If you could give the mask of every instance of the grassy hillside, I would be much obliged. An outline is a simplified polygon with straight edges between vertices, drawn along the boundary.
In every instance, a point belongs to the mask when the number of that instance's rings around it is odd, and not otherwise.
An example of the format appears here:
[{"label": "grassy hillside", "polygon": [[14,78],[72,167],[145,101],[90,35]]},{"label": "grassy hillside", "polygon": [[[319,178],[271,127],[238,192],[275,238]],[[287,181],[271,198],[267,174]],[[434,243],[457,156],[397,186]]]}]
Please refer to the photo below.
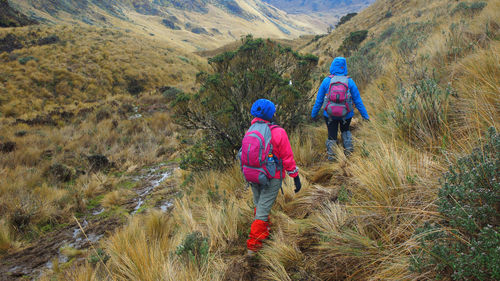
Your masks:
[{"label": "grassy hillside", "polygon": [[28,25],[37,23],[36,22],[36,21],[28,19],[26,16],[19,12],[13,9],[12,8],[7,0],[1,0],[0,3],[0,27],[16,27]]},{"label": "grassy hillside", "polygon": [[173,0],[151,1],[130,1],[126,0],[110,1],[36,0],[38,1],[16,1],[15,6],[28,15],[48,23],[81,24],[103,27],[116,28],[124,31],[128,30],[154,39],[158,39],[190,51],[197,51],[217,48],[226,43],[232,42],[251,32],[258,36],[277,38],[294,38],[304,34],[312,34],[325,32],[327,25],[307,16],[301,16],[289,15],[282,11],[268,5],[259,0],[203,1],[181,1]]},{"label": "grassy hillside", "polygon": [[[56,232],[74,225],[73,215],[90,221],[98,218],[91,215],[98,206],[107,206],[102,218],[123,218],[126,208],[117,208],[134,196],[133,187],[141,183],[130,182],[129,175],[148,165],[168,162],[174,158],[178,142],[176,135],[178,130],[172,122],[166,105],[178,91],[191,91],[194,84],[195,74],[207,64],[167,44],[142,37],[108,29],[67,26],[31,26],[31,27],[0,29],[0,251],[0,256],[40,243],[40,237],[49,237]],[[4,262],[0,262],[0,275],[6,274]]]},{"label": "grassy hillside", "polygon": [[[284,195],[279,195],[271,213],[272,227],[271,238],[256,258],[247,258],[245,244],[253,214],[251,193],[246,187],[237,163],[225,170],[191,174],[179,172],[173,180],[181,189],[171,212],[147,210],[141,215],[130,217],[126,225],[85,253],[78,253],[84,260],[71,260],[47,271],[42,280],[342,280],[450,280],[497,279],[498,233],[498,137],[486,135],[488,126],[499,130],[500,111],[498,106],[500,67],[500,3],[493,1],[474,2],[402,0],[380,0],[326,36],[313,39],[301,49],[319,55],[321,67],[313,80],[315,90],[328,71],[332,58],[339,55],[347,56],[350,74],[357,83],[372,122],[362,124],[356,117],[352,124],[356,152],[348,159],[342,157],[335,163],[326,162],[324,150],[325,124],[304,124],[300,130],[290,133],[295,159],[300,167],[303,186],[301,193],[293,194],[293,182],[288,178],[284,183]],[[136,121],[121,118],[118,109],[105,120],[94,115],[77,127],[63,128],[56,135],[42,130],[42,135],[53,136],[44,145],[61,154],[44,162],[46,167],[59,162],[77,170],[74,158],[64,157],[62,153],[81,155],[97,152],[105,153],[121,170],[170,158],[153,156],[157,142],[174,152],[178,144],[176,137],[164,137],[162,129],[170,125],[169,114],[158,111],[155,116]],[[113,182],[115,175],[103,172],[97,176],[83,175],[73,184],[61,184],[48,196],[47,187],[36,181],[43,169],[33,169],[36,157],[26,157],[40,138],[34,137],[24,149],[1,154],[4,160],[0,172],[12,180],[2,188],[4,199],[0,210],[8,210],[9,218],[30,204],[10,204],[25,198],[50,198],[48,206],[56,206],[68,198],[76,198],[68,208],[77,208],[78,198],[72,190],[103,193],[115,191],[105,202],[126,196],[126,188]],[[108,97],[110,108],[137,100],[150,106],[166,102],[167,98],[153,93],[133,99],[128,94]],[[26,220],[3,221],[2,241],[8,251],[22,241],[12,223]],[[32,211],[29,226],[36,229],[43,221],[39,216],[57,208],[46,208],[44,212]],[[21,128],[5,127],[16,143],[30,138],[30,134],[21,138]],[[11,116],[2,120],[12,121],[23,113],[12,110]],[[30,196],[17,196],[18,189]],[[76,143],[68,142],[71,135],[75,136]],[[117,132],[112,121],[119,120]],[[311,107],[316,92],[311,92]],[[475,233],[480,222],[481,234]],[[126,92],[125,83],[118,87]],[[31,59],[25,65],[38,63]],[[480,257],[488,254],[488,261]]]}]

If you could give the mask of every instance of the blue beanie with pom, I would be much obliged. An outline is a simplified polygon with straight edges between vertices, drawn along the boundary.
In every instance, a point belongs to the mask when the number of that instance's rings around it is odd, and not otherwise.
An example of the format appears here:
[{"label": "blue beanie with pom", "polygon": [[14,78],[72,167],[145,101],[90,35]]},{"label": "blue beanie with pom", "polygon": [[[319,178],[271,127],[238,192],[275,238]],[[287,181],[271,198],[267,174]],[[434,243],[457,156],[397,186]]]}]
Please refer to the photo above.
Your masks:
[{"label": "blue beanie with pom", "polygon": [[270,121],[273,117],[276,110],[276,108],[274,104],[269,100],[265,99],[258,99],[252,106],[251,111],[251,115],[265,120]]}]

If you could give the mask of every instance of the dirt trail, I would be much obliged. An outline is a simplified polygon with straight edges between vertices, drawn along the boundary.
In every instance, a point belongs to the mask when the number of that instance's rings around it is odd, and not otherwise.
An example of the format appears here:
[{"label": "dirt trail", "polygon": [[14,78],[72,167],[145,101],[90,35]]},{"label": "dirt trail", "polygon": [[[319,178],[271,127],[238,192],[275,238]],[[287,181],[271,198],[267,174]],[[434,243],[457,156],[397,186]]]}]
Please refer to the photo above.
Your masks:
[{"label": "dirt trail", "polygon": [[[319,208],[326,202],[331,201],[337,201],[338,197],[338,191],[341,185],[349,180],[350,176],[347,170],[347,163],[334,162],[329,169],[324,169],[325,163],[320,167],[311,168],[304,172],[305,177],[311,184],[315,185],[315,194],[307,195],[313,197],[318,197],[317,200],[310,200],[315,203],[283,211],[292,218],[297,217],[297,214],[306,214],[306,217]],[[260,280],[260,274],[266,266],[262,264],[259,256],[250,257],[246,256],[246,246],[245,241],[239,241],[239,244],[235,246],[238,253],[234,253],[226,258],[229,265],[228,269],[224,277],[223,281],[247,281]],[[305,232],[302,238],[297,241],[297,245],[301,251],[305,256],[314,255],[315,251],[314,246],[317,241],[317,234]],[[321,280],[317,277],[303,272],[301,275],[306,276],[304,280]],[[270,239],[272,239],[272,230],[282,227],[279,225],[274,225],[271,230],[271,234]],[[277,196],[282,196],[281,193]]]},{"label": "dirt trail", "polygon": [[[7,254],[0,259],[0,281],[23,280],[27,278],[33,279],[39,276],[44,270],[51,269],[55,260],[62,264],[71,260],[60,250],[64,247],[68,247],[79,250],[85,250],[107,235],[113,233],[115,229],[124,224],[126,220],[119,217],[99,217],[98,215],[106,210],[100,206],[89,211],[83,218],[79,219],[80,227],[75,221],[63,228],[48,234],[40,238],[36,241],[31,246],[13,253]],[[137,176],[132,176],[131,180],[138,182],[135,192],[138,195],[121,207],[132,215],[136,214],[144,205],[163,181],[171,176],[175,167],[171,165],[166,165],[162,164],[152,168],[142,170]],[[173,194],[171,198],[163,199],[158,206],[154,206],[165,212],[172,208]],[[82,261],[85,257],[78,257],[76,261]]]}]

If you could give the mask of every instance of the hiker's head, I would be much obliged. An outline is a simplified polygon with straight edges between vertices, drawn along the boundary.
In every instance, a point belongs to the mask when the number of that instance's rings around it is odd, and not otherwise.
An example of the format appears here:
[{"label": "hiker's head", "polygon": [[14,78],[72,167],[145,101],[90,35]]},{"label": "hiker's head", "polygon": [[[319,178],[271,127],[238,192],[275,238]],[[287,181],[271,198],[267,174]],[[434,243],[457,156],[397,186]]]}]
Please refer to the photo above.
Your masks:
[{"label": "hiker's head", "polygon": [[346,60],[344,57],[336,57],[332,62],[330,69],[330,74],[335,75],[347,75],[348,73],[347,65]]},{"label": "hiker's head", "polygon": [[265,120],[270,121],[272,120],[275,113],[276,109],[275,105],[269,100],[265,99],[258,99],[252,106],[251,111],[251,115]]}]

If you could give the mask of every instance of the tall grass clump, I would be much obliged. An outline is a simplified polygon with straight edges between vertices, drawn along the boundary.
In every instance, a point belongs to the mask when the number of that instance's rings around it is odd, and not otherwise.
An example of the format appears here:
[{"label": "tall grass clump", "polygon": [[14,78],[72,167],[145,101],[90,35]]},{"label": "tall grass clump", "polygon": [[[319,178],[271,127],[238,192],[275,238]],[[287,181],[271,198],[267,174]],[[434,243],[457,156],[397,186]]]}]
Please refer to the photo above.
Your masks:
[{"label": "tall grass clump", "polygon": [[441,215],[441,219],[432,223],[428,223],[415,234],[420,244],[419,250],[412,258],[412,269],[416,271],[434,270],[440,278],[451,278],[455,280],[500,280],[500,270],[498,266],[500,262],[500,184],[498,180],[500,161],[500,136],[494,128],[490,128],[487,138],[483,146],[476,149],[469,155],[459,159],[443,177],[436,204]]}]

